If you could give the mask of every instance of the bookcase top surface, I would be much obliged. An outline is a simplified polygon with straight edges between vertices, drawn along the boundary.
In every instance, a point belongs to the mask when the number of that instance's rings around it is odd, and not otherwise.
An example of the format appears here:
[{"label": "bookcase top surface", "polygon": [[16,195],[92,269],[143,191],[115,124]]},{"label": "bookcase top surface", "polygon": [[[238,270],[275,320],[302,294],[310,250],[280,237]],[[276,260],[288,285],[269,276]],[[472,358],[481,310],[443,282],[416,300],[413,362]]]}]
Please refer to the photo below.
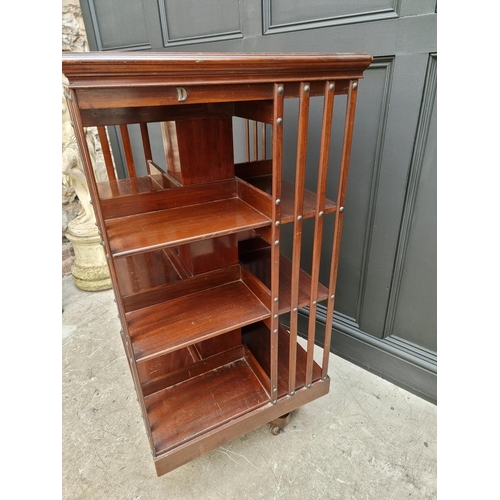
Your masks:
[{"label": "bookcase top surface", "polygon": [[70,86],[139,85],[153,81],[159,83],[177,83],[181,81],[189,82],[222,83],[297,81],[306,78],[311,80],[326,79],[347,79],[360,78],[373,59],[368,53],[335,53],[325,52],[303,53],[203,53],[133,52],[86,52],[84,53],[62,53],[62,72],[67,77]]}]

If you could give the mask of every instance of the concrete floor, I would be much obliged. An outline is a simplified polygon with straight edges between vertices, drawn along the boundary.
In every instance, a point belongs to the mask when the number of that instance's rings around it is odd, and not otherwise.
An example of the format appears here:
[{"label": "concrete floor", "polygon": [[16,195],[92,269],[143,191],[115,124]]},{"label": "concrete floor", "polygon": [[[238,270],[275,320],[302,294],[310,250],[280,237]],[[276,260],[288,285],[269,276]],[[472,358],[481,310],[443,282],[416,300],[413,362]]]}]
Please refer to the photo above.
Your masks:
[{"label": "concrete floor", "polygon": [[[330,357],[331,390],[329,394],[293,413],[290,423],[283,433],[275,436],[264,426],[161,477],[156,476],[131,377],[120,340],[120,328],[112,291],[84,292],[76,288],[70,276],[63,278],[63,346],[62,350],[63,410],[62,486],[64,499],[190,500],[257,499],[274,500],[359,499],[388,500],[437,498],[436,410],[435,406],[334,355]],[[318,348],[316,354],[320,360],[322,350]]]}]

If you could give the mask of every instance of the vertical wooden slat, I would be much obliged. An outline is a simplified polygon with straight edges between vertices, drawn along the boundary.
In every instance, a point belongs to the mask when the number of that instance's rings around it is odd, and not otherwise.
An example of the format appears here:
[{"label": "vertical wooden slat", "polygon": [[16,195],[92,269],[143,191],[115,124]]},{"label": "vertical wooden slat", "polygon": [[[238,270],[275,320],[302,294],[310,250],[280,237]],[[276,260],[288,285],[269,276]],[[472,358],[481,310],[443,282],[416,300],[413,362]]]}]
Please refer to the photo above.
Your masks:
[{"label": "vertical wooden slat", "polygon": [[266,123],[262,122],[261,125],[262,125],[261,130],[261,159],[266,159],[267,153],[267,142],[266,127]]},{"label": "vertical wooden slat", "polygon": [[327,372],[329,355],[331,340],[331,333],[333,321],[334,301],[337,276],[340,247],[346,189],[354,124],[354,119],[356,104],[358,82],[355,80],[350,82],[346,107],[346,114],[344,126],[344,134],[341,158],[337,199],[337,209],[336,213],[333,245],[332,258],[330,269],[329,288],[329,292],[325,330],[324,349],[322,367],[322,376],[326,378]]},{"label": "vertical wooden slat", "polygon": [[149,161],[153,159],[152,156],[151,146],[150,141],[148,128],[146,123],[140,123],[140,128],[142,141],[146,164],[148,174],[151,175],[150,166]]},{"label": "vertical wooden slat", "polygon": [[279,319],[279,272],[280,250],[279,240],[280,238],[280,209],[281,187],[282,164],[283,144],[283,109],[284,85],[276,83],[274,86],[273,98],[274,102],[272,132],[272,221],[271,232],[272,236],[271,253],[271,304],[270,333],[271,337],[270,376],[272,394],[271,399],[274,404],[277,402],[277,395],[278,385],[277,381],[278,373],[278,341]]},{"label": "vertical wooden slat", "polygon": [[249,120],[245,118],[244,122],[245,126],[245,136],[246,156],[246,161],[249,162],[250,160],[250,137],[249,124]]},{"label": "vertical wooden slat", "polygon": [[120,132],[124,149],[128,175],[129,178],[136,177],[135,167],[130,139],[127,124],[122,124],[124,125],[120,125]]},{"label": "vertical wooden slat", "polygon": [[308,344],[311,348],[307,352],[306,379],[306,386],[312,383],[314,343],[315,336],[317,300],[321,255],[322,240],[324,220],[324,207],[326,195],[326,189],[332,124],[334,99],[334,83],[327,81],[325,84],[320,149],[319,165],[317,185],[315,222],[314,233],[312,257],[311,283],[310,296],[308,330]]},{"label": "vertical wooden slat", "polygon": [[298,317],[299,278],[302,240],[303,208],[304,189],[306,166],[306,159],[309,113],[309,93],[310,87],[308,83],[302,82],[300,86],[297,147],[296,162],[294,215],[291,282],[290,340],[289,359],[289,392],[292,396],[295,392],[296,380],[296,364],[297,342]]},{"label": "vertical wooden slat", "polygon": [[112,156],[111,151],[109,144],[105,126],[98,126],[97,129],[105,164],[108,177],[108,180],[116,180],[116,178]]},{"label": "vertical wooden slat", "polygon": [[259,159],[258,156],[258,123],[257,121],[253,121],[253,160],[256,161]]}]

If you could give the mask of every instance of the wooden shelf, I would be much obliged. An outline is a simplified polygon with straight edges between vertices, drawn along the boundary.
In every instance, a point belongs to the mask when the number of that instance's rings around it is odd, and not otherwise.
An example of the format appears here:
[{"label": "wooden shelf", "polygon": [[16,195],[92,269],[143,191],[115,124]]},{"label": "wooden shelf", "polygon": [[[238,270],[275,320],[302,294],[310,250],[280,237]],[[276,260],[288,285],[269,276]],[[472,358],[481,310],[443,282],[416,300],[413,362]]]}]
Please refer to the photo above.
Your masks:
[{"label": "wooden shelf", "polygon": [[138,363],[182,348],[212,337],[269,317],[270,311],[249,289],[242,281],[236,281],[193,293],[130,312],[125,315],[135,357]]},{"label": "wooden shelf", "polygon": [[[288,392],[289,361],[290,335],[283,325],[279,325],[279,344],[278,348],[279,352],[278,357],[279,369],[282,375],[278,381],[278,397],[284,397]],[[305,386],[307,358],[307,352],[303,349],[301,345],[297,343],[296,372],[296,379],[295,390],[297,391]],[[313,361],[313,368],[312,383],[319,381],[321,377],[321,369],[319,365]]]},{"label": "wooden shelf", "polygon": [[251,353],[243,345],[189,366],[189,372],[185,372],[187,378],[144,398],[156,455],[160,455],[219,426],[244,414],[269,403],[269,396],[261,382],[262,373]]},{"label": "wooden shelf", "polygon": [[[271,256],[271,248],[268,246],[247,251],[241,251],[239,255],[240,262],[268,288],[270,288],[271,278],[270,272]],[[291,303],[291,288],[292,262],[285,255],[280,255],[279,278],[280,282],[279,299],[279,314],[283,314],[290,311]],[[311,276],[302,269],[300,269],[299,276],[298,307],[303,307],[309,305],[310,301],[311,283]],[[318,282],[318,291],[316,299],[319,302],[328,298],[328,290],[325,286]],[[257,246],[260,243],[256,241]]]},{"label": "wooden shelf", "polygon": [[[272,175],[264,173],[271,168],[271,164],[269,160],[240,164],[236,166],[237,175],[246,182],[250,184],[270,196],[272,192]],[[294,218],[295,188],[294,184],[282,178],[281,207],[281,215],[280,222],[283,224],[292,222]],[[304,188],[303,219],[314,217],[316,213],[316,194]],[[336,211],[336,203],[326,198],[323,212],[326,214],[332,213]],[[254,172],[259,175],[253,175]]]},{"label": "wooden shelf", "polygon": [[270,224],[270,220],[259,212],[238,198],[232,198],[212,202],[144,213],[106,220],[106,228],[111,251],[114,257],[121,257],[164,247],[175,246],[182,244],[266,226]]},{"label": "wooden shelf", "polygon": [[[285,180],[282,180],[282,192],[281,223],[285,223],[292,222],[294,218],[295,188],[295,185]],[[305,219],[313,217],[316,215],[316,194],[304,188],[304,194],[303,217]],[[333,213],[336,209],[336,203],[325,198],[324,214]],[[270,182],[269,178],[266,182]]]}]

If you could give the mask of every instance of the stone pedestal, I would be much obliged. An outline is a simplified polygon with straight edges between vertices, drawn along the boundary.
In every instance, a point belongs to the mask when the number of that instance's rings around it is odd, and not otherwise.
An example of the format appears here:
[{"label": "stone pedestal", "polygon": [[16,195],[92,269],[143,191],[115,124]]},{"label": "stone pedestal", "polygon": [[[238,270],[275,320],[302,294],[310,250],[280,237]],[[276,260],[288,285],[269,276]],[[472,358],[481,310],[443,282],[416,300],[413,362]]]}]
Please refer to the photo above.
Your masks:
[{"label": "stone pedestal", "polygon": [[68,226],[68,229],[65,234],[68,240],[72,243],[75,256],[71,269],[72,276],[76,286],[81,289],[87,291],[93,291],[106,290],[112,287],[107,261],[101,244],[100,243],[101,239],[94,224],[76,224],[71,221]]}]

